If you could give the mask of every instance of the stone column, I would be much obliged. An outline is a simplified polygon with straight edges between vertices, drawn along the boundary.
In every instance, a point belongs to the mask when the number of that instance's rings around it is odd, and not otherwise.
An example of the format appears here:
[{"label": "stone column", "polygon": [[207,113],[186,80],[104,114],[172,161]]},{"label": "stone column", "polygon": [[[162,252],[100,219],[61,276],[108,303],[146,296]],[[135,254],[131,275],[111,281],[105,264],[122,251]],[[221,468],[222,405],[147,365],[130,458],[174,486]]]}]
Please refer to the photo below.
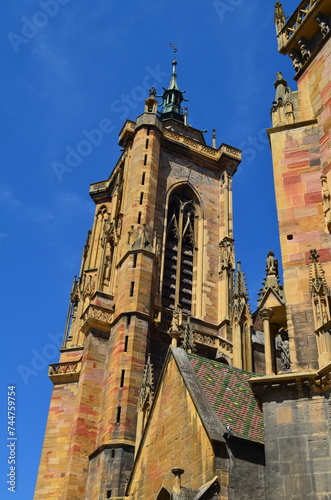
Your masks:
[{"label": "stone column", "polygon": [[265,373],[268,375],[275,373],[274,369],[273,354],[274,348],[273,350],[273,345],[272,341],[273,341],[270,329],[270,320],[273,314],[273,308],[265,308],[260,310],[260,314],[263,320],[264,343],[265,353]]}]

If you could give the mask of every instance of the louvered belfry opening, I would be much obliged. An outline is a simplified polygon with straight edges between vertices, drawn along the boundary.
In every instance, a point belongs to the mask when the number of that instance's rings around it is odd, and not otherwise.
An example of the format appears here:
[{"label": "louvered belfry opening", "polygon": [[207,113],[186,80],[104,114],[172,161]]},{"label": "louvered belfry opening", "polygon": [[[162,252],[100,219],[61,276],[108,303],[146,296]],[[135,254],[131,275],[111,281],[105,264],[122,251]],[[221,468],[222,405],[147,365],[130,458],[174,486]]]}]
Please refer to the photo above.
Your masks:
[{"label": "louvered belfry opening", "polygon": [[162,298],[164,307],[173,309],[179,305],[185,314],[191,313],[192,301],[193,265],[194,260],[195,242],[195,235],[196,203],[193,192],[186,186],[174,191],[169,198],[164,265],[163,287]]}]

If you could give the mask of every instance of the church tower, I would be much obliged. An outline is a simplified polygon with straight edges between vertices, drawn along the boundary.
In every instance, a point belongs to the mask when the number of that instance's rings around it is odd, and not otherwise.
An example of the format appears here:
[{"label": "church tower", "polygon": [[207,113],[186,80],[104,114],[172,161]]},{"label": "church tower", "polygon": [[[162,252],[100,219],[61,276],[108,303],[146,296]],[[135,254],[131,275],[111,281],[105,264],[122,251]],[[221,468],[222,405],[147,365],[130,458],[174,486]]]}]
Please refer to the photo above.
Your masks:
[{"label": "church tower", "polygon": [[[329,321],[330,313],[329,296],[327,292],[323,304],[313,298],[318,292],[307,285],[312,252],[315,248],[327,282],[331,283],[330,233],[331,229],[330,195],[329,191],[331,162],[330,135],[330,57],[330,2],[326,0],[305,2],[291,15],[287,22],[280,2],[276,3],[275,20],[279,52],[291,58],[298,87],[298,91],[292,91],[281,73],[277,73],[275,84],[276,94],[271,112],[272,127],[269,131],[272,152],[283,267],[284,271],[284,284],[287,308],[292,364],[294,370],[309,370],[324,366],[331,358],[331,345],[328,332],[316,332]],[[318,315],[324,318],[317,320]]]},{"label": "church tower", "polygon": [[[202,132],[187,123],[187,113],[183,113],[184,92],[180,90],[177,81],[177,62],[173,60],[170,84],[163,92],[160,113],[155,89],[151,88],[142,114],[134,121],[126,120],[119,135],[122,153],[108,180],[91,184],[90,195],[96,205],[94,221],[83,251],[81,269],[73,284],[66,326],[59,363],[50,366],[49,376],[54,385],[34,500],[121,498],[133,463],[137,423],[137,410],[142,382],[147,383],[145,364],[153,368],[153,380],[157,382],[170,343],[180,346],[185,331],[194,331],[195,347],[198,354],[243,368],[249,368],[252,360],[243,351],[249,340],[250,321],[245,286],[240,268],[235,286],[236,313],[231,307],[235,261],[232,219],[232,178],[241,160],[241,151],[227,144],[207,146]],[[230,325],[234,319],[239,323],[234,336]]]},{"label": "church tower", "polygon": [[[331,411],[331,314],[331,254],[330,191],[331,173],[331,94],[330,90],[331,44],[331,4],[329,0],[307,0],[299,2],[297,9],[287,19],[280,2],[276,2],[275,21],[279,52],[291,58],[298,89],[293,92],[281,72],[277,73],[275,84],[276,95],[271,110],[272,126],[268,131],[271,147],[284,278],[284,289],[278,285],[277,261],[271,251],[267,260],[267,275],[258,305],[263,321],[266,375],[251,380],[252,387],[263,406],[265,432],[266,474],[269,500],[312,498],[317,499],[330,498],[331,484]],[[275,358],[276,347],[281,353],[280,364]]]}]

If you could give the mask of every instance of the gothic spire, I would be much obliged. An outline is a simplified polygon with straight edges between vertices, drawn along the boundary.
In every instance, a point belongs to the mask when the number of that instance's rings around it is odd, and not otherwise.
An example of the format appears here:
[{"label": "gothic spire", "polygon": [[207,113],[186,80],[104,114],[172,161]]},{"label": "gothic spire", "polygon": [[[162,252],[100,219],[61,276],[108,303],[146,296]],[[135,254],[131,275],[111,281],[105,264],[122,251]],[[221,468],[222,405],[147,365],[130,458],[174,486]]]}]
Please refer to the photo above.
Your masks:
[{"label": "gothic spire", "polygon": [[144,372],[142,384],[139,396],[138,405],[138,409],[143,409],[148,401],[149,408],[150,408],[154,398],[154,381],[153,366],[151,362],[151,355],[148,353],[148,357]]},{"label": "gothic spire", "polygon": [[286,23],[286,18],[281,2],[277,1],[275,5],[275,13],[274,18],[278,47],[279,48],[284,45],[285,40],[285,36],[283,32],[282,31]]},{"label": "gothic spire", "polygon": [[242,271],[241,266],[241,261],[237,261],[237,272],[235,278],[234,293],[234,297],[243,298],[247,299],[248,295],[247,294],[247,290],[245,280],[245,275]]},{"label": "gothic spire", "polygon": [[330,296],[330,290],[325,279],[325,274],[320,262],[317,259],[321,256],[317,253],[316,249],[311,249],[309,259],[311,260],[310,269],[310,294],[319,293],[322,291],[328,296]]},{"label": "gothic spire", "polygon": [[249,311],[249,301],[245,279],[245,275],[242,271],[241,267],[241,263],[239,260],[237,263],[237,271],[234,277],[234,282],[232,302],[232,308],[233,312],[235,312],[237,317],[240,318],[242,314],[246,308],[246,306]]},{"label": "gothic spire", "polygon": [[195,348],[194,333],[193,327],[192,327],[190,319],[190,315],[188,315],[186,323],[184,327],[183,338],[181,347],[188,353],[190,354],[194,354],[196,350]]},{"label": "gothic spire", "polygon": [[179,90],[177,80],[177,75],[176,71],[177,61],[173,59],[172,66],[172,73],[169,85],[167,89],[163,87],[164,91],[163,95],[161,96],[163,100],[162,107],[161,118],[163,121],[169,119],[174,119],[183,123],[184,123],[184,116],[182,112],[181,104],[184,99],[183,94],[186,92]]},{"label": "gothic spire", "polygon": [[278,261],[275,257],[273,252],[269,250],[266,262],[266,276],[263,281],[263,286],[261,290],[258,295],[260,296],[258,300],[258,309],[265,301],[270,291],[276,297],[280,304],[284,304],[285,302],[283,287],[284,286],[280,285],[278,271]]},{"label": "gothic spire", "polygon": [[274,22],[275,22],[277,35],[286,23],[286,17],[281,2],[277,1],[275,5],[275,9]]}]

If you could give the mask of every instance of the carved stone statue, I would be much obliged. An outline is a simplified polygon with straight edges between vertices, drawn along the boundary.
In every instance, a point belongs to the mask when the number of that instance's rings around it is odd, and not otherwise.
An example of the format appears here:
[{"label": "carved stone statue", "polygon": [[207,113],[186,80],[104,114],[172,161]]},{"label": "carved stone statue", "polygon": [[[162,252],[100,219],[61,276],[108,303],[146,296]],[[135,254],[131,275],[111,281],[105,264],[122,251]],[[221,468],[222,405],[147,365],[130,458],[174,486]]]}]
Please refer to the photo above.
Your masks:
[{"label": "carved stone statue", "polygon": [[309,43],[304,37],[300,37],[302,38],[299,38],[298,42],[300,49],[302,57],[302,58],[304,62],[308,60],[311,54],[311,52],[309,47]]},{"label": "carved stone statue", "polygon": [[318,23],[320,27],[321,33],[324,39],[327,36],[330,31],[330,27],[327,21],[324,16],[323,16],[319,13],[315,18],[316,22]]},{"label": "carved stone statue", "polygon": [[327,178],[324,174],[321,177],[322,191],[322,195],[323,213],[326,220],[327,227],[330,232],[331,228],[331,195],[329,189]]},{"label": "carved stone statue", "polygon": [[267,274],[277,274],[278,272],[278,261],[275,257],[273,252],[269,250],[266,262],[266,268]]},{"label": "carved stone statue", "polygon": [[292,64],[295,70],[295,72],[298,72],[302,67],[301,56],[299,52],[295,49],[292,49],[289,53],[289,55],[292,60]]},{"label": "carved stone statue", "polygon": [[279,347],[281,355],[281,370],[284,371],[290,371],[291,367],[290,353],[289,344],[288,332],[283,328],[279,330],[280,337],[279,342]]},{"label": "carved stone statue", "polygon": [[174,309],[171,325],[171,327],[173,331],[178,331],[181,329],[182,325],[182,310],[178,306]]}]

